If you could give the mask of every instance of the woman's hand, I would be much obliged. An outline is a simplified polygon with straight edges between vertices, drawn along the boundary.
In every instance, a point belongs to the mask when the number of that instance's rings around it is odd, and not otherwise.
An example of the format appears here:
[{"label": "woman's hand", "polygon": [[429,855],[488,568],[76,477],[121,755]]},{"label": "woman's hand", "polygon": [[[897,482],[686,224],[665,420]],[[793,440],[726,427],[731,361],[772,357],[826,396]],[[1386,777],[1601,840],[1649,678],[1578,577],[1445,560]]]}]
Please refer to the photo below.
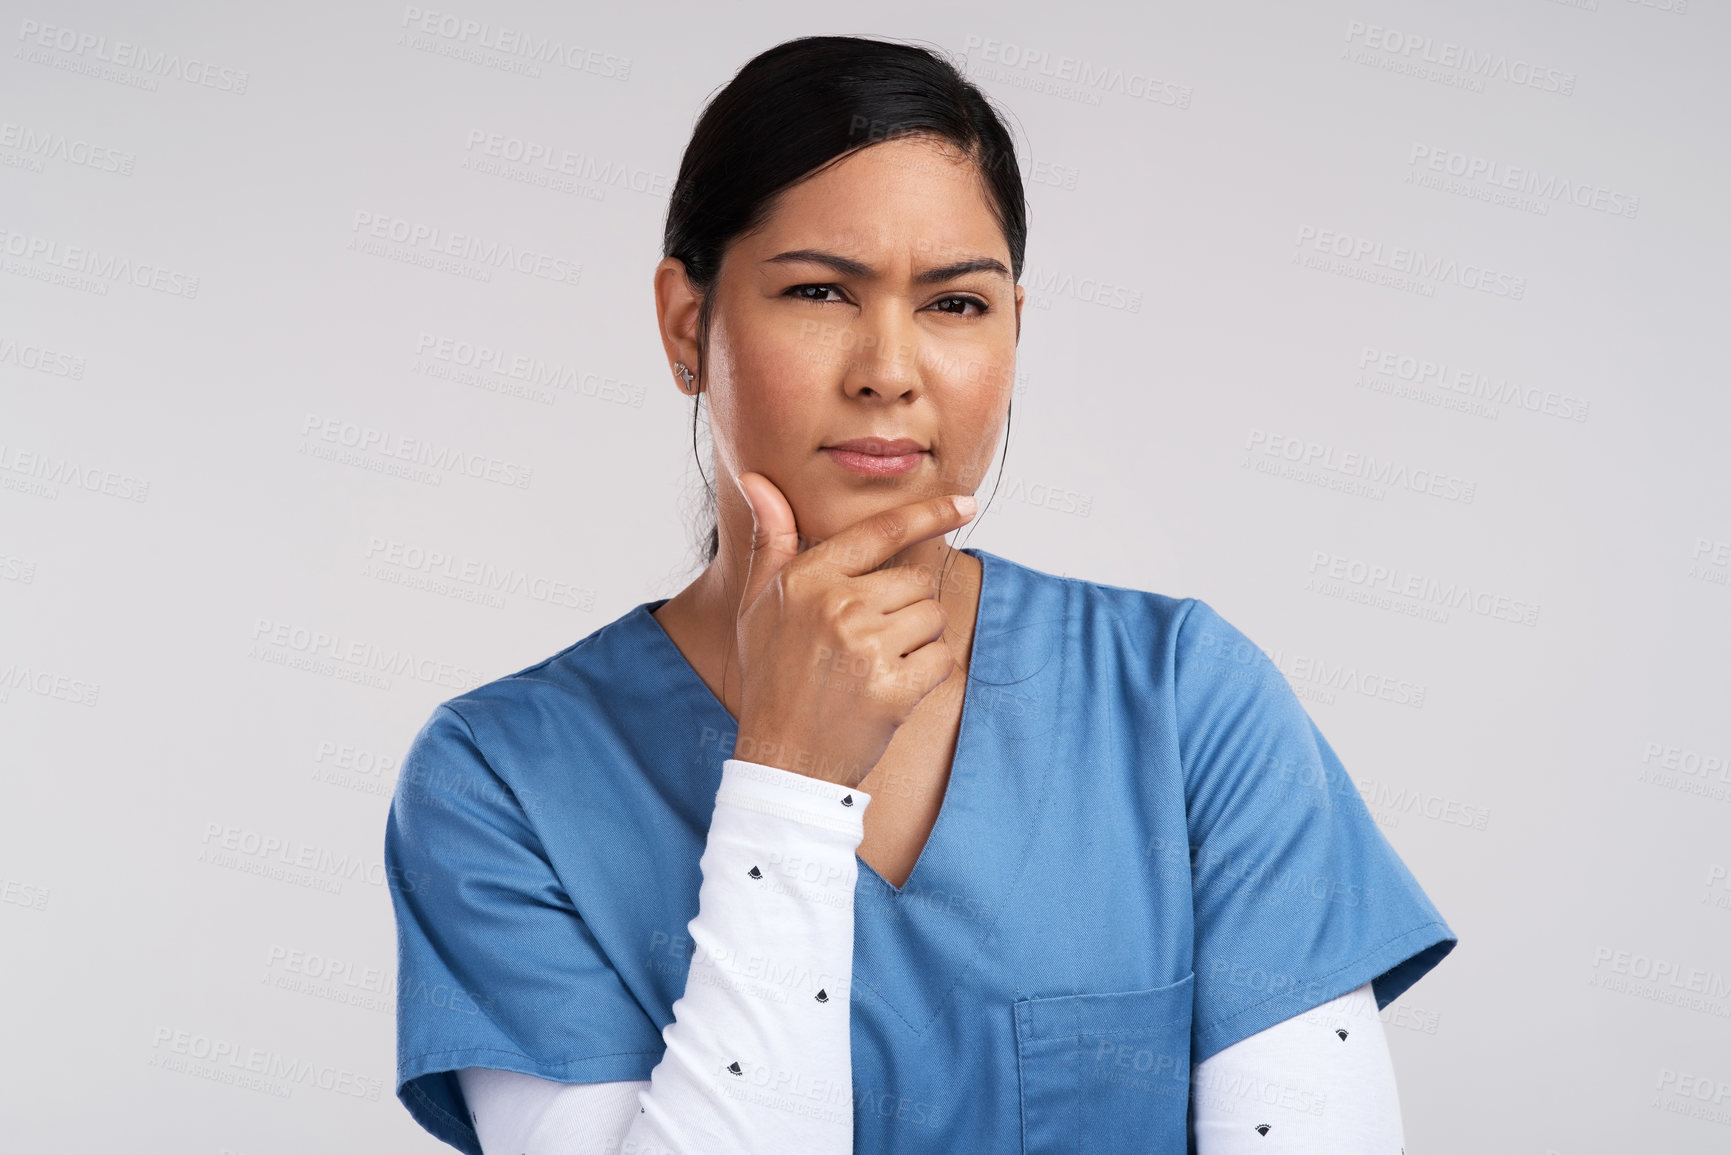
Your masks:
[{"label": "woman's hand", "polygon": [[737,639],[742,685],[736,757],[853,787],[878,763],[896,731],[926,694],[948,677],[957,663],[942,638],[948,621],[930,576],[907,566],[876,568],[909,546],[965,525],[975,514],[974,498],[964,495],[929,498],[872,515],[802,552],[792,510],[778,488],[763,475],[746,471],[737,481],[754,515],[752,551],[738,617]]}]

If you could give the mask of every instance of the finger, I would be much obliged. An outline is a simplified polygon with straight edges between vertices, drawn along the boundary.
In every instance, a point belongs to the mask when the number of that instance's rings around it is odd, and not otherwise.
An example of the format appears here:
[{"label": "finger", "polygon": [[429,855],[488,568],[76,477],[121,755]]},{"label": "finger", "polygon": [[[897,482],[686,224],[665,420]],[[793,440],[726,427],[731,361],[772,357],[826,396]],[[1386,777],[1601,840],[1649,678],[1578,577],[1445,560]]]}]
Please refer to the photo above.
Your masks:
[{"label": "finger", "polygon": [[942,637],[948,625],[948,615],[934,599],[925,599],[885,615],[880,628],[879,637],[883,644],[883,653],[900,657],[905,656]]},{"label": "finger", "polygon": [[968,495],[947,495],[927,499],[870,515],[813,547],[808,553],[817,555],[813,560],[849,576],[861,576],[874,570],[909,546],[956,529],[974,517],[974,499]]},{"label": "finger", "polygon": [[837,578],[849,583],[850,590],[855,593],[863,604],[887,614],[892,613],[916,602],[937,598],[938,588],[933,567],[923,566],[891,565],[857,577]]},{"label": "finger", "polygon": [[948,679],[959,667],[949,646],[940,638],[916,649],[897,662],[896,685],[904,694],[903,700],[915,705],[940,684]]},{"label": "finger", "polygon": [[735,480],[751,511],[754,523],[744,592],[740,604],[742,608],[754,603],[757,596],[786,562],[800,552],[796,523],[790,506],[778,487],[762,474],[747,471],[741,473]]}]

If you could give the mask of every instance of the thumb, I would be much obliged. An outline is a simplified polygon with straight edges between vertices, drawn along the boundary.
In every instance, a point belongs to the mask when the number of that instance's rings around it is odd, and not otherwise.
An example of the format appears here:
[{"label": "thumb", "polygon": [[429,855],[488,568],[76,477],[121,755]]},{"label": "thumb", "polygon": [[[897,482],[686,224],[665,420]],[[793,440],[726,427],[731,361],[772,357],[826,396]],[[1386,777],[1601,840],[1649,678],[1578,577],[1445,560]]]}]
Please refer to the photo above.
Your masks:
[{"label": "thumb", "polygon": [[741,611],[753,603],[762,590],[787,561],[799,554],[799,541],[794,515],[784,495],[768,478],[756,472],[746,471],[734,479],[752,514],[754,523],[745,589],[740,605]]}]

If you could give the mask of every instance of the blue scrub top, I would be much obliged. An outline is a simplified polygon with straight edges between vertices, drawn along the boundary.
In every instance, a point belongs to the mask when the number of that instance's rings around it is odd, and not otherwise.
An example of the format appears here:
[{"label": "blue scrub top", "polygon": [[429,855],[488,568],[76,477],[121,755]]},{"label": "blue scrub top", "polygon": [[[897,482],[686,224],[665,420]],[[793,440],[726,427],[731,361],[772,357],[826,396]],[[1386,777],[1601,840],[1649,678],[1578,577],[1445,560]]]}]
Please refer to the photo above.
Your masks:
[{"label": "blue scrub top", "polygon": [[[856,1152],[1186,1152],[1190,1068],[1249,1035],[1371,982],[1382,1008],[1448,955],[1457,938],[1370,817],[1351,778],[1270,659],[1204,602],[1050,575],[973,547],[984,575],[959,738],[940,814],[912,873],[899,889],[859,860],[850,1011]],[[454,1070],[490,1066],[569,1083],[648,1079],[687,977],[707,830],[737,725],[651,614],[665,600],[644,603],[545,661],[452,698],[436,708],[403,762],[384,840],[399,935],[398,1097],[427,1131],[470,1155],[482,1155]]]}]

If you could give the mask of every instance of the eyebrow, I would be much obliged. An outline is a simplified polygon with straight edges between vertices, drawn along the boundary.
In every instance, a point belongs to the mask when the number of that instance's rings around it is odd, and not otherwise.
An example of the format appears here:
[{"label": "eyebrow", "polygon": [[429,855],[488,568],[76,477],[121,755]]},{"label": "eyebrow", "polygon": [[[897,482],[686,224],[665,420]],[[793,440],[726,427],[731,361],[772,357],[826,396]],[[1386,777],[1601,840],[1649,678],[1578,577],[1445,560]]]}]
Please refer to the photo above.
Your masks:
[{"label": "eyebrow", "polygon": [[[841,274],[866,279],[876,276],[876,271],[862,262],[835,254],[813,249],[790,250],[766,259],[763,263],[811,263],[823,265]],[[998,259],[987,257],[974,257],[946,265],[923,270],[915,274],[914,281],[919,284],[929,284],[947,281],[975,272],[994,272],[1010,279],[1010,271]]]}]

